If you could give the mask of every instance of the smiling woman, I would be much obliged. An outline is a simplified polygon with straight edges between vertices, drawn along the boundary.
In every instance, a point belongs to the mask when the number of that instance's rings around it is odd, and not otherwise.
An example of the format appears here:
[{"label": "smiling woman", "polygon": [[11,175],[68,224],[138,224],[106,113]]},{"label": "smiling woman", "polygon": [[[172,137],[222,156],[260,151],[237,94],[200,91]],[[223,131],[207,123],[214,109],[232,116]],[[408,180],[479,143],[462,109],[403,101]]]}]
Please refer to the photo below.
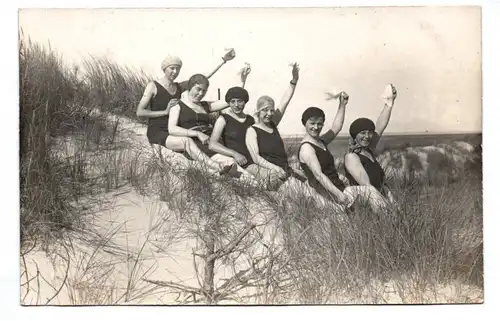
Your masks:
[{"label": "smiling woman", "polygon": [[305,127],[306,133],[300,145],[298,153],[298,157],[300,165],[306,176],[309,184],[318,194],[325,198],[348,208],[358,199],[362,202],[370,205],[373,210],[378,210],[383,206],[385,202],[382,196],[376,189],[371,186],[347,186],[340,178],[336,169],[334,157],[330,152],[327,147],[335,138],[343,127],[346,106],[349,98],[346,92],[342,92],[338,95],[339,101],[339,106],[332,127],[325,134],[321,135],[325,120],[325,114],[320,108],[314,107],[310,107],[303,112],[302,117],[302,123]]},{"label": "smiling woman", "polygon": [[293,96],[299,77],[299,67],[297,63],[292,64],[292,79],[277,109],[272,98],[266,95],[260,97],[257,101],[257,109],[255,115],[256,123],[248,128],[246,134],[245,139],[246,145],[253,162],[246,168],[248,172],[264,184],[267,188],[274,189],[278,188],[290,177],[295,173],[289,164],[283,141],[277,127],[281,120]]},{"label": "smiling woman", "polygon": [[210,158],[217,154],[208,147],[208,141],[213,129],[209,116],[210,113],[222,110],[228,107],[227,102],[223,101],[208,102],[203,100],[207,91],[209,86],[209,82],[208,78],[200,74],[195,74],[188,80],[188,91],[170,111],[170,116],[168,124],[168,130],[174,137],[192,139],[197,149],[197,157],[202,160],[210,166],[218,169],[221,174],[237,175],[237,166],[234,162],[225,165]]},{"label": "smiling woman", "polygon": [[250,65],[247,63],[241,72],[242,87],[232,87],[227,92],[225,96],[225,100],[230,107],[226,113],[219,116],[215,123],[213,131],[210,138],[209,147],[212,151],[217,152],[217,158],[221,160],[234,160],[240,167],[237,169],[243,174],[248,174],[241,166],[246,167],[252,163],[251,158],[245,143],[245,135],[248,128],[255,123],[254,118],[244,112],[245,106],[249,99],[249,94],[243,87],[246,83],[246,79],[251,70]]},{"label": "smiling woman", "polygon": [[378,191],[389,197],[390,193],[385,184],[385,174],[383,169],[376,159],[375,151],[378,143],[389,122],[395,100],[397,96],[397,89],[391,84],[387,85],[383,95],[384,107],[375,125],[370,119],[364,118],[357,118],[351,125],[349,129],[350,136],[349,149],[345,156],[345,163],[346,175],[351,185],[362,186],[372,186]]},{"label": "smiling woman", "polygon": [[[145,117],[149,119],[148,123],[147,136],[148,140],[151,145],[158,145],[176,152],[186,152],[191,158],[204,163],[210,168],[214,170],[225,171],[220,165],[208,158],[206,154],[201,151],[199,146],[189,136],[170,135],[169,130],[169,115],[171,111],[171,107],[177,104],[181,98],[183,92],[188,89],[193,89],[193,97],[199,97],[203,98],[206,92],[206,88],[203,88],[202,82],[208,89],[208,79],[220,69],[222,65],[235,57],[235,52],[230,47],[222,57],[221,62],[206,76],[199,74],[195,80],[186,81],[179,83],[175,82],[183,65],[182,61],[178,56],[168,55],[161,61],[161,69],[164,74],[161,78],[148,84],[140,101],[136,113],[138,117]],[[193,85],[193,82],[201,84]]]}]

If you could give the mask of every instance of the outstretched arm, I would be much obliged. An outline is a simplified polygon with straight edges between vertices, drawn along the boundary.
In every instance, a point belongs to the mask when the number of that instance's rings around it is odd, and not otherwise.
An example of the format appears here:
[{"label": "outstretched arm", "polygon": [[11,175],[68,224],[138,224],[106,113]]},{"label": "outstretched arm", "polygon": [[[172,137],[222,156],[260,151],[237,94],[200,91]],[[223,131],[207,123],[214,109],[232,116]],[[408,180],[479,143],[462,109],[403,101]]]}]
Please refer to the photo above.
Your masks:
[{"label": "outstretched arm", "polygon": [[395,87],[391,84],[389,84],[384,92],[383,97],[384,103],[384,107],[376,122],[376,126],[375,130],[381,137],[389,122],[391,115],[393,106],[397,95],[397,91]]},{"label": "outstretched arm", "polygon": [[292,79],[289,86],[285,92],[280,103],[277,107],[274,114],[273,119],[274,124],[277,126],[281,120],[286,110],[286,109],[294,94],[295,90],[299,77],[299,65],[294,62],[292,72]]},{"label": "outstretched arm", "polygon": [[369,178],[369,177],[360,161],[359,156],[354,153],[348,153],[345,157],[345,167],[346,169],[356,181],[359,185],[371,185]]},{"label": "outstretched arm", "polygon": [[[228,48],[225,53],[220,59],[219,63],[209,72],[204,74],[206,77],[210,79],[226,62],[231,60],[235,58],[235,50],[232,48]],[[180,86],[182,91],[184,91],[188,90],[188,80],[179,83]]]},{"label": "outstretched arm", "polygon": [[235,50],[232,48],[228,48],[225,53],[221,58],[221,60],[216,66],[213,70],[206,74],[207,79],[208,78],[211,78],[226,62],[231,60],[235,58]]},{"label": "outstretched arm", "polygon": [[319,162],[313,147],[309,144],[303,144],[300,149],[299,157],[301,161],[305,163],[309,168],[315,177],[324,188],[336,197],[336,199],[342,202],[344,201],[345,196],[331,181],[321,170],[321,166]]},{"label": "outstretched arm", "polygon": [[223,110],[229,107],[229,105],[226,101],[222,100],[217,100],[219,101],[208,102],[209,106],[209,112],[214,112],[218,111]]},{"label": "outstretched arm", "polygon": [[339,103],[338,110],[332,125],[331,129],[321,136],[322,141],[327,145],[333,141],[340,131],[342,129],[345,117],[345,112],[349,97],[346,92],[342,92],[339,97]]}]

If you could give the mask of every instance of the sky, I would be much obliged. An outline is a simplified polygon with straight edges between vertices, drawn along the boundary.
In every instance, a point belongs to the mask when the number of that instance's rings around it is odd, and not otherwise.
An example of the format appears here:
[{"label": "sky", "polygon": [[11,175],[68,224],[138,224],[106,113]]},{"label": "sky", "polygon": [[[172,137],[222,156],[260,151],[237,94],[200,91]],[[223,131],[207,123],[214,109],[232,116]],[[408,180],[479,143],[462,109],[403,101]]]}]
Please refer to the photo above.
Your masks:
[{"label": "sky", "polygon": [[206,73],[218,63],[225,48],[236,48],[236,58],[222,67],[212,78],[207,99],[216,99],[219,87],[223,96],[228,88],[239,83],[238,70],[248,61],[253,68],[245,86],[251,95],[245,111],[251,113],[259,96],[267,94],[279,102],[291,79],[291,62],[297,61],[300,66],[300,78],[293,98],[279,127],[281,133],[287,135],[302,134],[304,130],[300,120],[302,112],[309,106],[318,106],[326,112],[326,125],[330,126],[337,110],[338,101],[325,101],[325,91],[336,88],[346,91],[350,96],[342,134],[347,134],[350,122],[359,117],[369,117],[375,121],[383,107],[381,94],[387,83],[393,83],[398,90],[398,95],[386,133],[457,132],[477,132],[482,130],[481,47],[481,12],[479,7],[344,7],[340,8],[250,8],[172,9],[23,9],[19,11],[19,24],[25,35],[38,42],[51,45],[70,64],[78,64],[89,55],[105,56],[121,65],[145,71],[159,77],[161,61],[166,54],[178,54],[184,62],[178,80],[185,80],[195,73]]}]

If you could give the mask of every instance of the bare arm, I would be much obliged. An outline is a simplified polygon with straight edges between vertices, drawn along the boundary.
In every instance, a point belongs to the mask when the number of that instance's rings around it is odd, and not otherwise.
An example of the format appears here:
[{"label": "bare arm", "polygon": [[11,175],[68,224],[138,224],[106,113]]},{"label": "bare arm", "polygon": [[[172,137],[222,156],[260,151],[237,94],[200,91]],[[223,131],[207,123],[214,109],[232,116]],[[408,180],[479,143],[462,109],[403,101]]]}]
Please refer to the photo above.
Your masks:
[{"label": "bare arm", "polygon": [[164,110],[160,111],[152,111],[148,108],[152,99],[156,93],[156,89],[155,84],[151,81],[146,87],[143,95],[138,105],[136,113],[137,117],[143,117],[154,118],[168,115],[169,112],[168,107]]},{"label": "bare arm", "polygon": [[213,112],[218,111],[225,109],[229,107],[229,104],[223,100],[217,100],[219,101],[208,102],[209,106],[209,112]]},{"label": "bare arm", "polygon": [[245,67],[242,68],[239,73],[240,75],[241,83],[241,87],[244,88],[245,86],[248,75],[251,71],[251,67],[249,63],[245,63]]},{"label": "bare arm", "polygon": [[292,80],[289,86],[285,92],[280,103],[276,109],[273,117],[273,121],[277,127],[281,120],[294,94],[296,86],[299,76],[299,67],[297,63],[293,63]]},{"label": "bare arm", "polygon": [[338,110],[332,125],[331,129],[321,136],[321,138],[326,145],[332,142],[338,134],[342,128],[344,123],[346,106],[348,101],[349,96],[346,93],[342,92],[339,99],[339,105]]},{"label": "bare arm", "polygon": [[313,147],[309,144],[303,144],[300,149],[299,157],[301,161],[305,163],[310,169],[314,176],[326,190],[333,194],[337,199],[343,199],[343,194],[330,180],[321,170],[321,166],[318,160],[315,152]]},{"label": "bare arm", "polygon": [[226,122],[223,116],[219,116],[219,117],[215,123],[214,126],[212,133],[210,137],[209,146],[210,149],[225,156],[234,157],[237,152],[222,145],[219,141],[226,124]]},{"label": "bare arm", "polygon": [[359,156],[354,153],[348,153],[345,157],[345,167],[346,169],[356,181],[359,185],[371,185],[368,174],[366,172],[359,158]]},{"label": "bare arm", "polygon": [[252,159],[255,164],[261,166],[270,170],[281,171],[283,170],[281,168],[269,162],[259,155],[259,148],[257,140],[257,135],[253,127],[248,127],[246,134],[246,145]]},{"label": "bare arm", "polygon": [[376,126],[375,130],[381,137],[388,124],[390,119],[395,98],[396,98],[397,94],[396,88],[391,84],[390,84],[392,91],[392,96],[391,93],[384,93],[389,96],[388,97],[384,97],[384,107],[376,122]]},{"label": "bare arm", "polygon": [[168,130],[170,134],[174,136],[193,137],[198,137],[198,136],[200,132],[183,128],[177,125],[178,123],[179,116],[180,112],[180,106],[178,105],[174,105],[170,110],[170,115],[168,123]]},{"label": "bare arm", "polygon": [[208,73],[206,75],[207,78],[211,78],[226,62],[231,60],[234,59],[235,55],[235,50],[232,48],[231,48],[226,51],[226,52],[222,57],[220,60],[220,62],[216,65],[214,69]]}]

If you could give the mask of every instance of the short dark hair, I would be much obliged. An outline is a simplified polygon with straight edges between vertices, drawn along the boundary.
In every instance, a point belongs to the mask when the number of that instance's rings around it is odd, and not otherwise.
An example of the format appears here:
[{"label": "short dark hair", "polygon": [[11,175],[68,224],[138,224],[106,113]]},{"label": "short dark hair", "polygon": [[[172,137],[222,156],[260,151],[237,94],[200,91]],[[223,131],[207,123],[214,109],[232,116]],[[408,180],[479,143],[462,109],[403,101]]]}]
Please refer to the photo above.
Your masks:
[{"label": "short dark hair", "polygon": [[191,76],[188,82],[188,90],[191,90],[194,86],[198,84],[203,85],[209,86],[209,82],[208,78],[204,75],[200,74],[196,74],[192,76]]},{"label": "short dark hair", "polygon": [[242,99],[246,104],[249,100],[249,96],[248,91],[241,87],[231,87],[227,92],[225,96],[225,100],[228,104],[229,103],[231,99],[235,98]]},{"label": "short dark hair", "polygon": [[323,111],[320,108],[316,107],[309,107],[303,112],[301,121],[304,126],[308,120],[313,117],[322,117],[324,121],[325,119],[325,115]]}]

